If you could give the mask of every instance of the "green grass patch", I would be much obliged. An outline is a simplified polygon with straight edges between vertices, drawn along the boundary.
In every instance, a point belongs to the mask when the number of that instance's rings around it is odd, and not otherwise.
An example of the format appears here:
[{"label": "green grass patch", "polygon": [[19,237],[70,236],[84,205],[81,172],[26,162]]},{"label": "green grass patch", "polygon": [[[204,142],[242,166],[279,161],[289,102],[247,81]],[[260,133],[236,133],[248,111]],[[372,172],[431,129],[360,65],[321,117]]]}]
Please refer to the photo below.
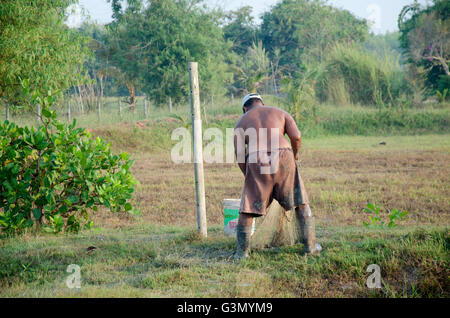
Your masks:
[{"label": "green grass patch", "polygon": [[[436,105],[430,105],[424,108],[405,108],[395,107],[379,109],[375,107],[354,105],[346,106],[338,106],[322,104],[317,106],[314,111],[302,114],[301,119],[298,125],[305,138],[312,138],[327,136],[358,135],[369,136],[440,134],[450,132],[450,108]],[[190,104],[174,105],[173,112],[169,112],[168,107],[150,104],[146,118],[144,114],[144,104],[142,96],[138,98],[136,112],[130,112],[124,108],[120,116],[118,110],[118,98],[109,97],[105,99],[99,122],[96,110],[83,114],[75,108],[72,112],[72,118],[77,118],[78,126],[89,128],[105,128],[112,127],[116,128],[118,123],[129,128],[139,121],[144,121],[148,128],[155,130],[155,137],[164,137],[177,127],[189,127],[191,120]],[[204,129],[211,127],[215,127],[225,131],[226,128],[233,128],[242,112],[241,104],[239,99],[230,100],[217,98],[213,105],[209,101],[201,103],[203,124]],[[13,121],[20,125],[36,125],[36,116],[23,114],[11,117]],[[285,108],[278,98],[271,96],[264,96],[265,105]],[[60,118],[64,120],[66,115],[65,107],[60,107],[58,114]],[[180,117],[184,120],[178,120],[173,117]]]},{"label": "green grass patch", "polygon": [[[275,297],[449,297],[449,229],[444,227],[422,228],[401,228],[393,230],[370,230],[360,227],[318,228],[318,236],[325,249],[319,257],[305,257],[302,244],[280,248],[253,251],[250,259],[237,263],[230,260],[235,244],[234,238],[224,237],[219,226],[209,228],[209,238],[202,240],[189,228],[138,226],[119,230],[100,230],[82,233],[78,235],[46,235],[42,237],[25,236],[18,239],[5,239],[0,242],[0,296],[6,297]],[[377,264],[381,267],[382,289],[366,288],[367,268],[369,264]],[[78,264],[81,268],[81,289],[69,289],[64,282],[70,274],[65,271],[69,264]],[[97,247],[91,251],[86,250],[91,246]]]}]

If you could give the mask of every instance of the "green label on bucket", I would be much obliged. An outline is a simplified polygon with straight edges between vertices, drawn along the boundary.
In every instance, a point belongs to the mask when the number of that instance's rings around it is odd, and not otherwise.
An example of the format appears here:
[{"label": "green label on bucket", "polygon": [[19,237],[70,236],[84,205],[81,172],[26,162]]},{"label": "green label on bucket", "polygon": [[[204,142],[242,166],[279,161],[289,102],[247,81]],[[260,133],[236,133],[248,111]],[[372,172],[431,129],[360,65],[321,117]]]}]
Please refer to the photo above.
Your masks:
[{"label": "green label on bucket", "polygon": [[239,218],[239,210],[237,209],[229,209],[225,208],[224,211],[224,221],[225,225],[226,225],[232,220]]}]

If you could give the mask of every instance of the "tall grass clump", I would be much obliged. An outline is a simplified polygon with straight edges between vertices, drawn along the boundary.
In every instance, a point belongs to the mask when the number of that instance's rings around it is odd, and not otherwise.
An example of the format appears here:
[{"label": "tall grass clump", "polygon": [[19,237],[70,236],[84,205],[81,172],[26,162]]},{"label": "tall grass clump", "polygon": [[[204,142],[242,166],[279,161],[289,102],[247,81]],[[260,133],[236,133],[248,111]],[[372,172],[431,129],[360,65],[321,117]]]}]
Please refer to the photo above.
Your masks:
[{"label": "tall grass clump", "polygon": [[408,85],[399,63],[398,58],[391,54],[387,53],[382,58],[366,51],[359,45],[347,46],[338,44],[332,49],[325,63],[325,70],[321,75],[317,83],[317,97],[323,102],[341,105],[355,104],[370,105],[393,105],[397,99],[403,95],[408,93]]}]

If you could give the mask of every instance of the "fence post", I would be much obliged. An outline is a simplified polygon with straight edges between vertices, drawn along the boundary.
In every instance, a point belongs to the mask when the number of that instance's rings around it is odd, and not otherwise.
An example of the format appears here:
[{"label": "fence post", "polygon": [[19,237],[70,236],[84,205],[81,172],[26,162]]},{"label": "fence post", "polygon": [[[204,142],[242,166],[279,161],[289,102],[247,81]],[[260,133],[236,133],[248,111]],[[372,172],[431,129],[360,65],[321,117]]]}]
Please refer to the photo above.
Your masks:
[{"label": "fence post", "polygon": [[202,146],[202,125],[200,111],[199,80],[198,82],[198,62],[189,62],[188,64],[190,84],[190,101],[192,122],[193,140],[194,161],[196,196],[197,219],[198,231],[202,237],[207,237],[207,224],[206,215],[205,192]]},{"label": "fence post", "polygon": [[120,119],[122,116],[122,111],[120,97],[119,95],[118,104],[119,115]]},{"label": "fence post", "polygon": [[147,99],[145,95],[144,97],[144,116],[146,120],[148,116],[147,105]]},{"label": "fence post", "polygon": [[169,99],[169,112],[172,112],[172,101],[170,96]]},{"label": "fence post", "polygon": [[101,104],[100,99],[98,99],[97,104],[97,110],[98,120],[100,123],[101,119]]}]

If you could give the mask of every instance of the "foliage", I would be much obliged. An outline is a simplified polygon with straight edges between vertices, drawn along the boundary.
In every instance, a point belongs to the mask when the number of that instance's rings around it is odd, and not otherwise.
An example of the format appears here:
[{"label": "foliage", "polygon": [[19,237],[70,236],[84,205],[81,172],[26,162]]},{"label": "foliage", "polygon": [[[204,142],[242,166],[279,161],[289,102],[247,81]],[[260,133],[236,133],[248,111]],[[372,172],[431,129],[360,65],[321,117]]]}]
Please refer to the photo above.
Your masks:
[{"label": "foliage", "polygon": [[400,67],[398,59],[391,55],[386,55],[382,58],[376,56],[364,50],[358,45],[349,46],[343,45],[336,45],[329,55],[325,63],[325,67],[326,71],[322,73],[317,85],[318,95],[320,100],[335,103],[339,105],[352,103],[356,104],[373,105],[393,105],[397,99],[403,93],[407,93],[409,88],[404,75]]},{"label": "foliage", "polygon": [[365,42],[361,43],[361,47],[365,49],[368,52],[373,54],[380,58],[384,58],[386,55],[390,55],[400,59],[400,64],[404,64],[404,56],[402,55],[403,51],[400,45],[399,36],[400,38],[400,32],[388,32],[383,34],[376,34],[370,33]]},{"label": "foliage", "polygon": [[228,50],[228,46],[223,40],[222,31],[218,24],[220,16],[218,12],[208,10],[199,6],[199,1],[193,0],[174,1],[170,0],[159,0],[151,1],[145,7],[143,0],[128,1],[127,7],[123,9],[120,1],[113,1],[114,21],[109,25],[110,35],[111,63],[122,71],[131,96],[133,97],[135,88],[141,90],[159,103],[166,103],[168,96],[175,102],[185,98],[189,93],[187,74],[187,62],[192,61],[198,61],[202,91],[211,94],[223,87],[227,75],[224,55]]},{"label": "foliage", "polygon": [[235,62],[231,65],[234,72],[234,76],[233,91],[236,92],[246,94],[250,92],[256,92],[264,87],[264,83],[269,79],[269,60],[261,41],[257,44],[254,42],[243,57],[237,56]]},{"label": "foliage", "polygon": [[317,104],[315,92],[315,84],[318,77],[321,73],[320,67],[311,68],[313,67],[308,67],[294,78],[283,78],[282,83],[281,92],[285,95],[281,101],[286,105],[288,112],[292,115],[296,122],[305,125],[307,121],[314,122],[317,118]]},{"label": "foliage", "polygon": [[416,0],[413,4],[404,7],[399,16],[398,24],[401,35],[400,40],[409,62],[416,65],[418,75],[425,74],[427,87],[430,88],[432,93],[438,89],[440,77],[443,75],[450,76],[449,66],[450,60],[450,18],[450,2],[443,0],[434,0],[432,4],[424,8],[419,5]]},{"label": "foliage", "polygon": [[440,103],[445,103],[445,101],[446,101],[449,89],[447,88],[445,88],[442,93],[440,91],[436,91],[436,93],[438,97]]},{"label": "foliage", "polygon": [[254,21],[254,18],[252,12],[252,7],[248,6],[245,6],[234,11],[230,11],[226,16],[227,23],[223,28],[224,38],[232,42],[232,46],[231,49],[236,53],[241,56],[246,54],[249,47],[258,42],[257,36],[258,28]]},{"label": "foliage", "polygon": [[284,65],[291,72],[297,70],[301,64],[306,64],[310,62],[320,62],[325,58],[327,50],[338,42],[347,44],[364,40],[368,33],[367,21],[358,19],[348,11],[335,8],[326,4],[326,1],[318,0],[283,0],[275,5],[271,10],[262,16],[261,35],[264,45],[272,55],[276,49],[280,49],[280,65]]},{"label": "foliage", "polygon": [[367,207],[362,210],[374,216],[368,215],[370,222],[363,222],[364,226],[369,227],[378,227],[382,228],[386,226],[390,228],[393,228],[398,226],[397,222],[402,220],[407,217],[408,211],[399,211],[395,208],[388,214],[389,220],[387,224],[382,219],[380,211],[380,207],[369,202],[367,203]]},{"label": "foliage", "polygon": [[64,91],[73,85],[80,71],[80,66],[89,52],[82,46],[84,39],[64,25],[65,13],[66,8],[76,0],[57,0],[53,1],[39,0],[34,1],[20,0],[1,0],[0,5],[0,62],[0,100],[12,105],[23,105],[28,101],[21,90],[20,79],[28,78],[30,88],[44,92],[50,89]]},{"label": "foliage", "polygon": [[[32,104],[38,103],[43,106],[40,126],[36,129],[32,127],[20,127],[10,121],[4,121],[0,126],[0,209],[0,229],[8,235],[19,234],[36,224],[38,228],[43,224],[46,231],[57,232],[64,230],[77,232],[83,226],[89,228],[93,225],[89,218],[89,210],[97,211],[98,206],[105,206],[112,211],[133,210],[129,201],[136,182],[129,170],[133,162],[125,152],[115,156],[111,153],[109,145],[99,138],[92,139],[90,133],[80,128],[75,128],[76,120],[70,125],[59,122],[56,118],[56,112],[49,109],[55,103],[55,97],[49,91],[44,98],[40,93],[33,93]],[[28,85],[24,83],[25,90],[28,95]]]}]

